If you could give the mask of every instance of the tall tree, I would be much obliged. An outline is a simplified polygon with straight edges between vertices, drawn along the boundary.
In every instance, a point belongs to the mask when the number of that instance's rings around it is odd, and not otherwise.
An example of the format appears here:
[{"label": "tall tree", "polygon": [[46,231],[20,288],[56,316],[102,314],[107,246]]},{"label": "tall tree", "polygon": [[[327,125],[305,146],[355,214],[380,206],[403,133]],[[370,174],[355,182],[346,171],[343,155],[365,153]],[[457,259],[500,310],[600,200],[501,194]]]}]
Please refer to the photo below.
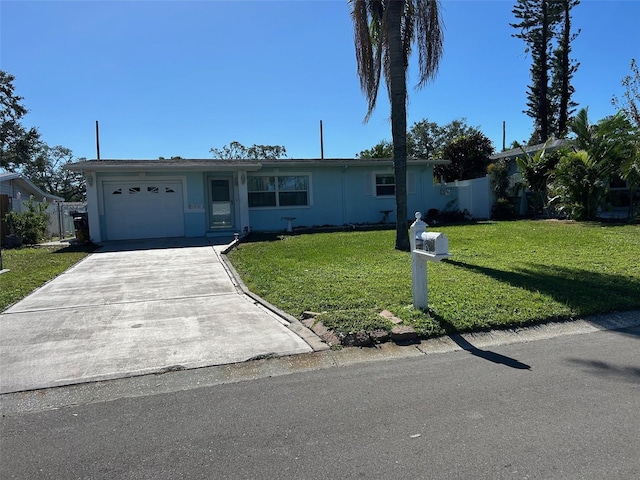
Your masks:
[{"label": "tall tree", "polygon": [[612,102],[625,116],[629,122],[633,125],[635,131],[634,148],[621,165],[621,176],[629,183],[630,194],[629,218],[634,219],[634,205],[635,193],[640,183],[640,71],[634,58],[632,59],[630,67],[632,73],[624,77],[621,83],[625,89],[622,100],[614,95]]},{"label": "tall tree", "polygon": [[552,63],[551,102],[554,115],[554,128],[552,133],[558,138],[564,138],[568,131],[570,118],[577,104],[571,100],[573,94],[575,90],[571,83],[574,74],[580,65],[570,58],[571,44],[579,34],[580,30],[575,33],[571,33],[571,9],[580,3],[580,0],[560,0],[557,6],[560,16],[561,26],[558,36],[557,47],[554,52]]},{"label": "tall tree", "polygon": [[528,88],[526,114],[534,119],[534,129],[529,144],[544,143],[551,135],[560,138],[567,134],[569,117],[576,105],[570,100],[574,90],[571,84],[571,79],[579,65],[570,59],[571,43],[578,34],[571,34],[571,24],[570,13],[572,8],[579,4],[579,0],[518,0],[512,11],[518,22],[510,25],[518,30],[514,37],[524,40],[526,44],[525,52],[530,53],[532,58],[531,75],[531,84]]},{"label": "tall tree", "polygon": [[519,0],[512,12],[521,21],[510,25],[520,31],[514,37],[524,40],[527,45],[524,52],[531,53],[532,58],[531,73],[532,84],[528,88],[528,98],[526,114],[534,119],[534,132],[532,136],[532,143],[538,143],[547,139],[550,135],[549,120],[549,112],[550,108],[548,95],[550,42],[552,37],[552,26],[549,11],[549,0]]},{"label": "tall tree", "polygon": [[69,148],[61,146],[50,147],[42,144],[33,159],[23,167],[22,173],[28,176],[41,190],[63,197],[66,201],[73,202],[84,201],[86,197],[86,184],[82,172],[71,171],[65,168],[69,164],[87,159],[83,158],[77,159]]},{"label": "tall tree", "polygon": [[442,153],[444,148],[459,137],[480,132],[477,127],[470,127],[466,122],[466,118],[462,118],[453,120],[447,124],[441,126],[436,123],[424,119],[413,124],[408,133],[408,152],[409,156],[419,158],[440,159],[445,158]]},{"label": "tall tree", "polygon": [[[454,120],[443,126],[425,119],[414,123],[407,134],[407,151],[409,157],[425,159],[447,159],[453,163],[446,165],[438,165],[434,167],[434,174],[442,180],[448,181],[469,179],[484,175],[489,162],[489,158],[493,151],[493,146],[491,142],[478,128],[467,125],[465,118]],[[383,140],[370,149],[364,150],[357,156],[361,158],[393,158],[393,144],[387,140]]]},{"label": "tall tree", "polygon": [[26,129],[21,122],[22,117],[28,112],[22,103],[23,97],[16,95],[14,91],[14,76],[0,69],[0,167],[9,171],[16,171],[23,165],[31,160],[38,147],[39,139],[39,134],[35,128]]},{"label": "tall tree", "polygon": [[477,178],[486,174],[488,166],[490,162],[490,156],[494,153],[494,149],[491,140],[478,130],[474,132],[460,136],[447,144],[442,151],[442,157],[452,162],[447,165],[437,165],[434,169],[434,173],[444,181],[464,180]]},{"label": "tall tree", "polygon": [[354,39],[358,74],[362,90],[368,102],[368,108],[365,121],[369,119],[376,105],[380,81],[383,75],[390,99],[394,168],[396,187],[396,250],[409,251],[406,177],[407,155],[407,137],[406,112],[407,96],[406,77],[410,54],[415,41],[418,47],[419,87],[423,86],[436,75],[443,48],[443,34],[439,0],[350,0],[352,18],[354,25]]},{"label": "tall tree", "polygon": [[640,71],[635,59],[631,59],[631,74],[624,77],[621,83],[625,90],[621,99],[614,95],[612,99],[612,104],[617,108],[622,111],[629,121],[640,131]]}]

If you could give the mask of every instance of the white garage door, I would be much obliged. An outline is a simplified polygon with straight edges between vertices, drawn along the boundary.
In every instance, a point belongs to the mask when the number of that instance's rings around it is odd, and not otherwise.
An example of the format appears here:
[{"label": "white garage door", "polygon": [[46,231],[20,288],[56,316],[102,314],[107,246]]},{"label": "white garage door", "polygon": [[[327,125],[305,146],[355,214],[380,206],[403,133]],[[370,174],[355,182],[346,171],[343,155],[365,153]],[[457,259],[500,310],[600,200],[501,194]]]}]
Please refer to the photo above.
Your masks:
[{"label": "white garage door", "polygon": [[104,210],[106,221],[106,238],[112,240],[175,237],[181,237],[185,235],[184,224],[184,213],[182,187],[181,182],[166,182],[145,180],[138,182],[104,182]]}]

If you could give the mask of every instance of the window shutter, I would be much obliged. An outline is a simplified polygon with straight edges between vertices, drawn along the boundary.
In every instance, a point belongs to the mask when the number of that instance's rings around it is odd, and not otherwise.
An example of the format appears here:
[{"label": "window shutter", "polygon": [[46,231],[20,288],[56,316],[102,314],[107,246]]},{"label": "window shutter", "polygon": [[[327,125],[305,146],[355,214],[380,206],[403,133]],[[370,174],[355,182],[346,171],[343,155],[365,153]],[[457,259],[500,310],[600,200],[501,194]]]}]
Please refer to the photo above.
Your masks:
[{"label": "window shutter", "polygon": [[369,196],[373,195],[373,184],[372,173],[368,172],[364,174],[364,194],[365,196]]},{"label": "window shutter", "polygon": [[407,193],[411,195],[417,194],[416,193],[416,173],[414,172],[407,172]]}]

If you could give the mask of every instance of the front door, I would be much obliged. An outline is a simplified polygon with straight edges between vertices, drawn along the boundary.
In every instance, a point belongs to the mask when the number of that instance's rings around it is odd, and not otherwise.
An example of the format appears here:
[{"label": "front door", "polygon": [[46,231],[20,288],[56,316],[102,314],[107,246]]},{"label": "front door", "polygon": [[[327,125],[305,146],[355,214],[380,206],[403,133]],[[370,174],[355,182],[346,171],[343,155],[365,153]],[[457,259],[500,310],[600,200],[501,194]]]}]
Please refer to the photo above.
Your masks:
[{"label": "front door", "polygon": [[234,224],[233,217],[233,206],[231,184],[231,179],[227,178],[212,178],[210,181],[210,196],[211,200],[210,207],[210,216],[209,229],[215,229],[232,228]]}]

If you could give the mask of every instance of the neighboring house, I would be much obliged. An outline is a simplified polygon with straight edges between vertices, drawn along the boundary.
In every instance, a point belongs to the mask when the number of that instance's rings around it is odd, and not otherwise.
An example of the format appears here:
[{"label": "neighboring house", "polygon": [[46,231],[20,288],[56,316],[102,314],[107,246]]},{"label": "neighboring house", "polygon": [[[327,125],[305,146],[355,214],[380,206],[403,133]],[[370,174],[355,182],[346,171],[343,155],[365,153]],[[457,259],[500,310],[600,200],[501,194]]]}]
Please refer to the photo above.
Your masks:
[{"label": "neighboring house", "polygon": [[[507,160],[509,167],[509,174],[511,178],[511,186],[513,186],[522,179],[521,173],[516,160],[519,157],[523,158],[525,155],[523,151],[530,156],[534,156],[546,146],[543,142],[539,144],[519,147],[503,151],[490,157],[491,162],[495,162],[499,160]],[[529,206],[528,190],[520,190],[518,193],[519,200],[517,205],[518,213],[522,215],[527,214]],[[553,139],[546,147],[546,152],[551,152],[563,148],[569,147],[573,142],[568,139]],[[496,201],[495,196],[491,190],[490,201],[491,205]],[[491,189],[490,182],[487,182],[488,187]]]},{"label": "neighboring house", "polygon": [[[628,218],[629,212],[629,199],[630,191],[628,182],[624,181],[620,177],[613,175],[609,180],[609,191],[606,199],[607,205],[605,209],[597,215],[601,218],[614,218],[621,219]],[[494,155],[490,157],[492,162],[503,159],[507,160],[509,163],[512,187],[517,182],[521,180],[521,175],[516,160],[516,158],[525,156],[521,148],[515,148]],[[574,142],[570,139],[556,139],[547,144],[546,151],[549,152],[563,148],[570,148]],[[528,190],[521,190],[519,193],[520,203],[520,213],[525,214],[528,210]],[[539,152],[544,147],[544,143],[523,147],[526,153],[532,156]],[[491,204],[496,200],[491,198]]]},{"label": "neighboring house", "polygon": [[[68,165],[69,170],[84,172],[87,183],[87,206],[90,236],[94,242],[141,238],[227,236],[255,231],[282,231],[286,228],[353,225],[395,222],[395,184],[392,159],[321,159],[243,160],[173,160],[91,160]],[[450,200],[433,181],[433,166],[447,161],[409,159],[407,164],[408,217],[412,218],[416,211],[425,212],[432,208],[443,209]]]},{"label": "neighboring house", "polygon": [[[496,200],[492,187],[489,174],[485,176],[473,179],[453,182],[446,186],[447,191],[456,201],[457,210],[466,211],[473,219],[486,219],[490,217],[492,206]],[[518,147],[490,156],[491,163],[503,159],[508,162],[512,186],[521,179],[520,173],[515,159],[524,155],[522,149]],[[569,140],[559,139],[549,143],[546,151],[552,151],[570,144]],[[519,191],[519,213],[525,214],[527,210],[526,192]],[[523,146],[524,151],[530,155],[534,155],[543,148],[544,144],[529,146]]]},{"label": "neighboring house", "polygon": [[[4,219],[5,214],[10,211],[14,211],[19,212],[25,210],[24,202],[28,201],[31,197],[37,203],[47,203],[50,217],[56,217],[52,213],[56,212],[56,202],[64,202],[63,198],[43,191],[38,187],[27,177],[19,173],[0,173],[0,219]],[[3,239],[7,233],[5,222],[1,220],[0,225],[0,239]],[[56,233],[57,231],[50,220],[49,230],[49,234]]]},{"label": "neighboring house", "polygon": [[[490,157],[491,162],[494,162],[503,159],[509,162],[510,170],[510,174],[514,174],[518,172],[516,158],[524,156],[523,150],[532,157],[545,147],[545,143],[535,144],[537,145],[525,146],[511,149],[495,154]],[[555,139],[547,145],[546,151],[550,152],[561,148],[570,146],[573,141],[566,139]]]}]

